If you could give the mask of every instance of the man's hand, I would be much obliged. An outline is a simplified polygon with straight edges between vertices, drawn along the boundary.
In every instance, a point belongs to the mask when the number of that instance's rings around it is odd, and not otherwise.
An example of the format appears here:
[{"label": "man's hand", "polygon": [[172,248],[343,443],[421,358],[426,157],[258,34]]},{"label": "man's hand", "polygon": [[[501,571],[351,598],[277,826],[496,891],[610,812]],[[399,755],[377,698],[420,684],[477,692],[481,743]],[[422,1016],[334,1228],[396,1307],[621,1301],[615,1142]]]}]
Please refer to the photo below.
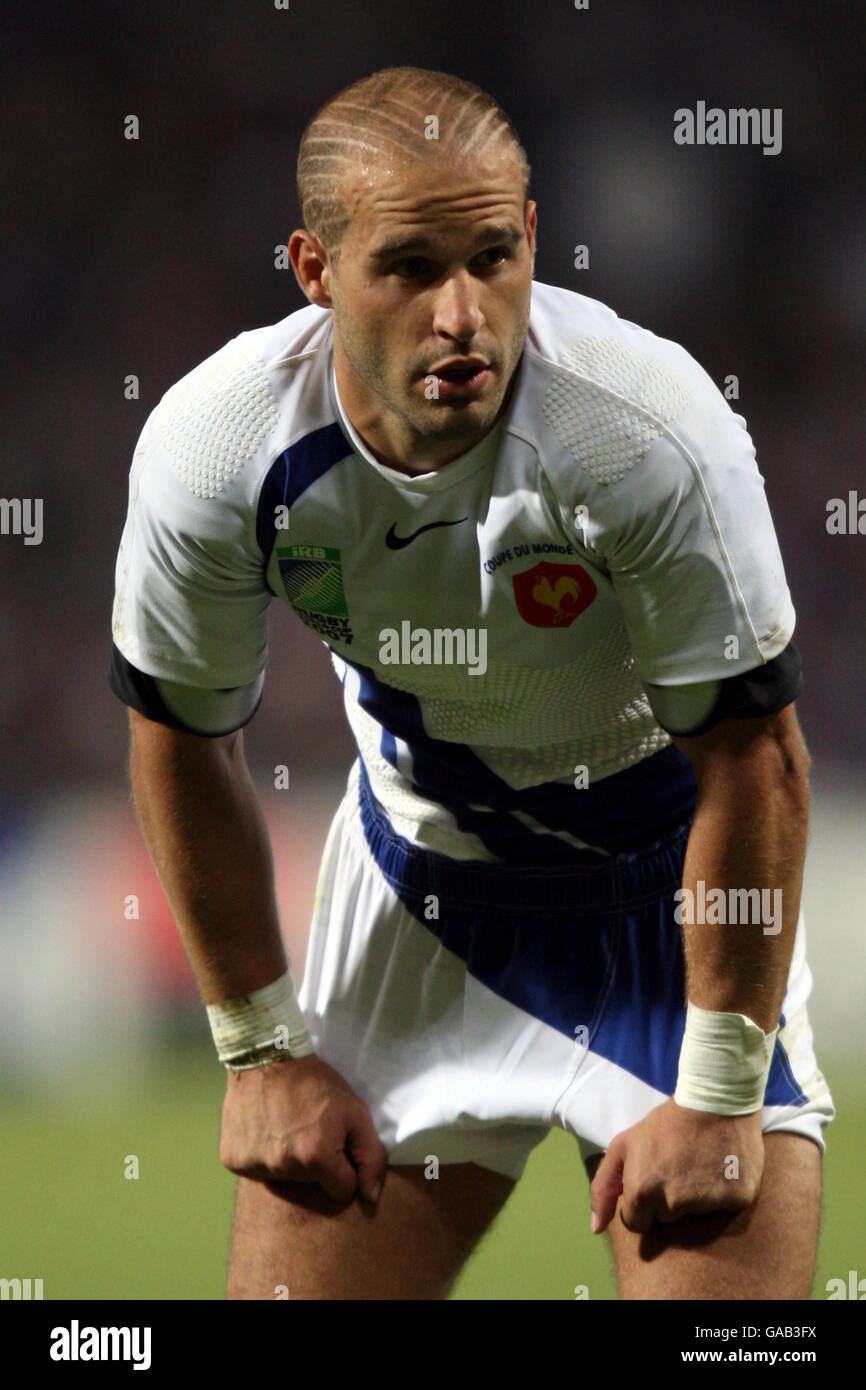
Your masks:
[{"label": "man's hand", "polygon": [[720,1116],[682,1108],[672,1098],[650,1112],[641,1122],[615,1136],[596,1172],[590,1189],[594,1233],[607,1229],[621,1197],[621,1217],[627,1229],[644,1234],[654,1222],[672,1223],[687,1215],[748,1208],[757,1198],[763,1173],[764,1155],[760,1110],[745,1116]]},{"label": "man's hand", "polygon": [[315,1056],[282,1060],[229,1075],[223,1107],[220,1161],[229,1171],[264,1182],[289,1181],[317,1184],[336,1201],[351,1201],[358,1186],[363,1197],[377,1202],[387,1165],[387,1151],[376,1133],[369,1110],[338,1072]]}]

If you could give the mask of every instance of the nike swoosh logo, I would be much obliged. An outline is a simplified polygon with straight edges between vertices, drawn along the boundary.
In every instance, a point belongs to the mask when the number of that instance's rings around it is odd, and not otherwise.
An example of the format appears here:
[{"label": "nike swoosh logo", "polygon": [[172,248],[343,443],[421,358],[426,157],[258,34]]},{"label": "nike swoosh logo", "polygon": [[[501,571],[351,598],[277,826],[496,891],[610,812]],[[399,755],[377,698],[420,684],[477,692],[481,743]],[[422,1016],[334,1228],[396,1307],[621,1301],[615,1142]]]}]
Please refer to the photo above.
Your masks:
[{"label": "nike swoosh logo", "polygon": [[397,537],[396,532],[396,523],[392,524],[386,536],[386,545],[393,550],[398,550],[408,545],[415,539],[424,532],[440,527],[460,524],[469,518],[464,517],[451,521],[441,521],[425,524],[406,537]]}]

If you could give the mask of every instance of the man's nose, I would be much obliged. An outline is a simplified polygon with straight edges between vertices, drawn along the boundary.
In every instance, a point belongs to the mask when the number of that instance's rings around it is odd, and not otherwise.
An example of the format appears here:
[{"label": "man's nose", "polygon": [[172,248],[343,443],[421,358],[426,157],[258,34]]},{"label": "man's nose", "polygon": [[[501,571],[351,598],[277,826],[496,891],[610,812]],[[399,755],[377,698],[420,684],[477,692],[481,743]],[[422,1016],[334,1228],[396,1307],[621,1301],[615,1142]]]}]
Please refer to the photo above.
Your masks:
[{"label": "man's nose", "polygon": [[475,289],[471,275],[464,270],[452,276],[439,288],[435,303],[433,327],[435,331],[462,342],[468,342],[481,329],[484,319],[476,299]]}]

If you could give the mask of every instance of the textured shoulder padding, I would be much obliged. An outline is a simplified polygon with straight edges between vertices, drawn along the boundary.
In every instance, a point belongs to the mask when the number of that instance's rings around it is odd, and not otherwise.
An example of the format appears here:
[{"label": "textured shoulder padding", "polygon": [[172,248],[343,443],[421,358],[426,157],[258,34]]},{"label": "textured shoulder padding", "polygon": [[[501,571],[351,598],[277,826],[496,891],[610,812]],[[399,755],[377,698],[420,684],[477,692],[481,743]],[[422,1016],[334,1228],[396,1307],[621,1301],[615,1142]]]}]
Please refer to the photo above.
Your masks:
[{"label": "textured shoulder padding", "polygon": [[239,336],[184,377],[165,394],[156,411],[158,434],[173,468],[195,498],[213,498],[241,471],[276,425],[279,417],[276,399],[263,362],[249,334]]},{"label": "textured shoulder padding", "polygon": [[686,407],[694,386],[666,360],[626,341],[610,338],[587,337],[561,353],[561,366],[553,369],[543,406],[545,419],[560,444],[567,449],[579,467],[600,485],[618,483],[645,456],[654,439],[661,435],[661,425],[678,417]]}]

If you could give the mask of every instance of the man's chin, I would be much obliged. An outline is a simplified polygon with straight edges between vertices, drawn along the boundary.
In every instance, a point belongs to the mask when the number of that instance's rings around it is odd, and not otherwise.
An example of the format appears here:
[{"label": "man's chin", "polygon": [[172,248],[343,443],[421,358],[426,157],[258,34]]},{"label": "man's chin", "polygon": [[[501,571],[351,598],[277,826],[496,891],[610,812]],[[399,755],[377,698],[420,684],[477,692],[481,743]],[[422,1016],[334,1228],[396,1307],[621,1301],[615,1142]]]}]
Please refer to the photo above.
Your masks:
[{"label": "man's chin", "polygon": [[487,431],[493,422],[487,417],[482,418],[463,408],[462,412],[453,411],[448,421],[438,421],[436,428],[423,428],[418,432],[431,443],[452,444],[456,446],[463,446],[460,451],[467,452]]},{"label": "man's chin", "polygon": [[433,439],[455,439],[476,436],[486,430],[495,422],[503,401],[476,398],[462,400],[430,402],[430,407],[414,419],[415,426],[421,434]]}]

